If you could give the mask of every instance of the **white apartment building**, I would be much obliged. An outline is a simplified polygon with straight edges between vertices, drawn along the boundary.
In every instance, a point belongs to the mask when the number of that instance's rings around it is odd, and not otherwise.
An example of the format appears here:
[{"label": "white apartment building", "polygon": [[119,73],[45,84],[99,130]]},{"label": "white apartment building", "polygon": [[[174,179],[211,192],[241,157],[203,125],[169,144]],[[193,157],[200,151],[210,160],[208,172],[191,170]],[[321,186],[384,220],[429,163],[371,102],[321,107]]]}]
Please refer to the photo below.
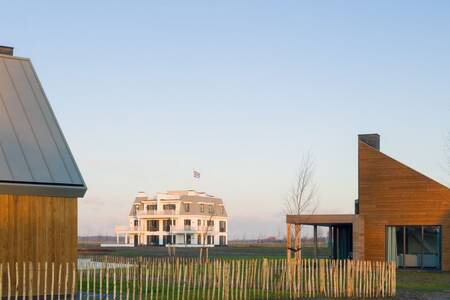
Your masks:
[{"label": "white apartment building", "polygon": [[[186,247],[197,247],[203,245],[212,246],[227,245],[228,241],[227,237],[228,217],[222,199],[207,194],[203,192],[199,192],[192,190],[181,190],[179,191],[170,191],[163,193],[158,193],[153,197],[147,197],[144,192],[139,192],[134,201],[130,210],[128,226],[116,226],[115,230],[117,238],[117,243],[124,242],[125,244],[137,246],[142,245],[170,245]],[[124,236],[122,242],[120,236]]]}]

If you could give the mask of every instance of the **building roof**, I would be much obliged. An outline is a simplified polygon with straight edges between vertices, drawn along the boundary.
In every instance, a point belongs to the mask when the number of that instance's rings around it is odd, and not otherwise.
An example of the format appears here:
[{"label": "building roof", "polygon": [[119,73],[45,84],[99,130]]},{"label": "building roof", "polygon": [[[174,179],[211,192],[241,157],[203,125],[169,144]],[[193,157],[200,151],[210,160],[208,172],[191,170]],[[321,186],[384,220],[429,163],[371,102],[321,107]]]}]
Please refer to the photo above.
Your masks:
[{"label": "building roof", "polygon": [[0,193],[74,197],[83,197],[87,189],[80,172],[37,76],[30,60],[9,55],[0,55]]}]

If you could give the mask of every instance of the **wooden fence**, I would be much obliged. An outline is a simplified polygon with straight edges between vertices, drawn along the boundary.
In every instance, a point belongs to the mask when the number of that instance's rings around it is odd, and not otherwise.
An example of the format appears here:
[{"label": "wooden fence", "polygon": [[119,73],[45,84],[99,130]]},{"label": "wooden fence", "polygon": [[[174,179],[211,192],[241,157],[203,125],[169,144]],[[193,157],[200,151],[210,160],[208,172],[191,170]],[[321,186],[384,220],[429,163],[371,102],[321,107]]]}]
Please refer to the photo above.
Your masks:
[{"label": "wooden fence", "polygon": [[288,263],[286,259],[215,259],[205,260],[182,258],[173,258],[129,259],[113,257],[93,257],[79,260],[78,265],[46,263],[0,264],[0,293],[9,300],[16,299],[21,295],[31,298],[38,293],[48,299],[80,300],[111,299],[129,300],[166,299],[205,299],[212,300],[227,299],[231,300],[246,299],[289,299],[322,297],[339,298],[350,297],[369,298],[394,296],[396,291],[396,263],[344,260],[314,259],[292,260]]}]

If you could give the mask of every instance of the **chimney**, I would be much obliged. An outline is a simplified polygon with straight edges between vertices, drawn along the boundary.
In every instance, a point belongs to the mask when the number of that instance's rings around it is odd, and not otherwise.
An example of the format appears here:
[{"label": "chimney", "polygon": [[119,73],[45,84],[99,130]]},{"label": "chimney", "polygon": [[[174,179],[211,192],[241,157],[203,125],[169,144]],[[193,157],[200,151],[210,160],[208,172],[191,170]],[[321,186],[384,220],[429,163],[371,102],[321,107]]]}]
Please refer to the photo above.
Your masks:
[{"label": "chimney", "polygon": [[13,49],[14,49],[13,47],[5,46],[0,45],[0,54],[2,55],[6,55],[13,56]]},{"label": "chimney", "polygon": [[380,135],[378,134],[360,134],[362,135],[358,135],[358,140],[374,148],[379,151],[380,149]]}]

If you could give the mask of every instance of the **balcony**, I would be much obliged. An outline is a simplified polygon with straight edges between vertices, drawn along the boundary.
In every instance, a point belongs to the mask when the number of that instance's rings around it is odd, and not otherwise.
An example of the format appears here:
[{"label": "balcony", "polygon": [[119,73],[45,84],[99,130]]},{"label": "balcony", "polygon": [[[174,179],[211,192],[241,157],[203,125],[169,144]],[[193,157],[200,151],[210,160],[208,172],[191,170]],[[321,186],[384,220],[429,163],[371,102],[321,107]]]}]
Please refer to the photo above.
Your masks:
[{"label": "balcony", "polygon": [[137,212],[137,216],[161,216],[174,215],[176,214],[176,210],[164,210],[160,211],[156,210],[138,210]]},{"label": "balcony", "polygon": [[145,231],[139,226],[116,226],[115,228],[115,232],[118,233],[134,232],[138,232]]},{"label": "balcony", "polygon": [[218,233],[218,230],[212,226],[203,226],[183,225],[179,226],[177,225],[171,225],[169,230],[173,233],[207,233],[211,234]]}]

